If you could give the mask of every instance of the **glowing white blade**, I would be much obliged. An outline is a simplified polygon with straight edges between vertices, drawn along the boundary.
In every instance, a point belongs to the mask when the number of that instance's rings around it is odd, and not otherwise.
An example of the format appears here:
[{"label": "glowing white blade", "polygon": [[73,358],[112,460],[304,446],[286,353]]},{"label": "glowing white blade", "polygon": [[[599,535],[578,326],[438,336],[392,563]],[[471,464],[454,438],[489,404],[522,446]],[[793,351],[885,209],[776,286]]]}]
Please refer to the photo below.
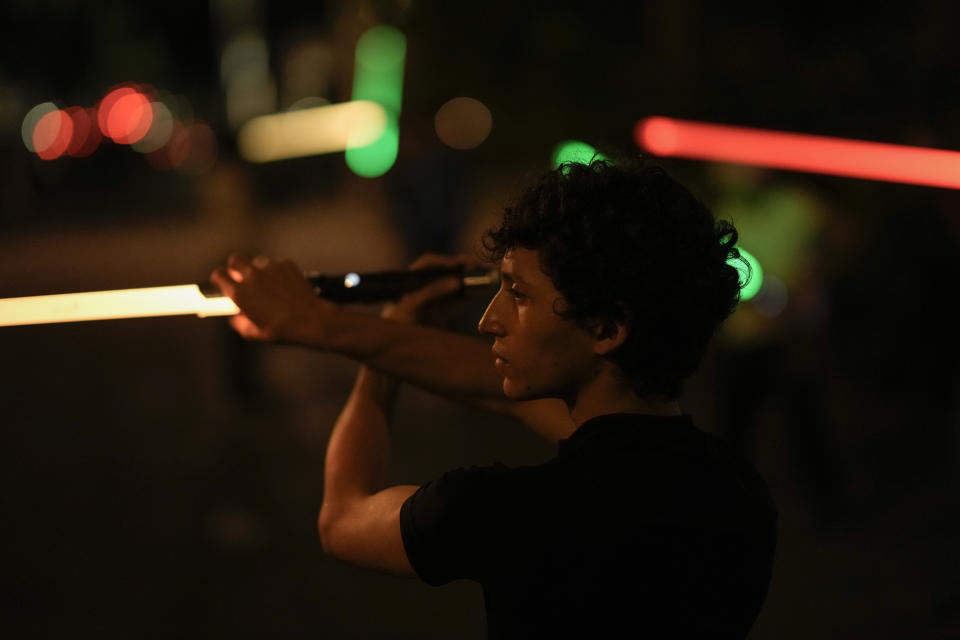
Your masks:
[{"label": "glowing white blade", "polygon": [[196,314],[200,317],[237,314],[238,309],[229,297],[205,297],[196,284],[105,291],[0,299],[0,326],[5,326],[154,316]]}]

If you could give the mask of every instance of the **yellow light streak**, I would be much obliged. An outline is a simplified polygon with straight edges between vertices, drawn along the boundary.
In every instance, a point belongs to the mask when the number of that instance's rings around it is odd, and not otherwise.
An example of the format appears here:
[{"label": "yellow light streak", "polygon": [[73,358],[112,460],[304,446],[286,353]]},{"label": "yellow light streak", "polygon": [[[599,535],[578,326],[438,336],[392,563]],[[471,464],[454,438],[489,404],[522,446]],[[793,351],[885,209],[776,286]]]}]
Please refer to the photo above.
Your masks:
[{"label": "yellow light streak", "polygon": [[212,316],[233,315],[240,311],[229,297],[205,297],[196,284],[144,288],[0,299],[0,326],[6,326],[155,316],[195,314],[201,317]]},{"label": "yellow light streak", "polygon": [[258,163],[305,156],[343,151],[349,148],[366,146],[377,140],[384,132],[387,122],[387,114],[383,107],[375,102],[360,100],[257,117],[244,124],[238,133],[238,151],[245,160]]}]

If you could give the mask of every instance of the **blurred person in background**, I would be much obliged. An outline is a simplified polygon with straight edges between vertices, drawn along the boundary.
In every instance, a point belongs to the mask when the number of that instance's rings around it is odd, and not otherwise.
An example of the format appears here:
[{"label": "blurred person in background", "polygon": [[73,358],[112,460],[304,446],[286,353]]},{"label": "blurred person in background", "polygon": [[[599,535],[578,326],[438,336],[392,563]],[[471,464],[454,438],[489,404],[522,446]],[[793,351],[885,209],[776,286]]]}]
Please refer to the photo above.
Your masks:
[{"label": "blurred person in background", "polygon": [[[380,318],[319,299],[292,261],[234,255],[210,277],[242,310],[230,323],[244,338],[297,344],[344,355],[363,364],[353,390],[334,427],[327,450],[323,502],[317,524],[325,551],[350,563],[420,579],[434,586],[465,578],[482,584],[490,638],[552,637],[604,632],[641,636],[744,638],[758,615],[769,586],[776,536],[776,511],[763,479],[720,441],[700,431],[678,403],[684,380],[696,369],[713,334],[739,301],[739,273],[727,261],[738,257],[736,232],[657,166],[643,165],[630,169],[601,162],[565,165],[544,175],[505,210],[501,224],[484,235],[485,260],[500,262],[501,286],[477,325],[484,341],[417,324],[420,309],[459,290],[457,279],[440,280],[385,307]],[[455,469],[424,485],[385,486],[389,463],[391,411],[397,381],[408,382],[447,398],[511,415],[558,444],[556,457],[542,464],[511,468],[502,464]],[[474,257],[425,255],[411,266],[480,265]]]}]

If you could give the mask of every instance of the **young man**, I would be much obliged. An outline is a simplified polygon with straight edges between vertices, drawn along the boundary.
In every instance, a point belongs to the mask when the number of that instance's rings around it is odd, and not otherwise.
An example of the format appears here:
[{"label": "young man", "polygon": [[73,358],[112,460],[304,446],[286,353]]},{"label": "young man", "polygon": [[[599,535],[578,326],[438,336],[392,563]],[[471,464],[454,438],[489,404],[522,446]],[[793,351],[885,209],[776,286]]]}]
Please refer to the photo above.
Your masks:
[{"label": "young man", "polygon": [[[746,636],[767,594],[775,541],[775,510],[760,476],[715,439],[697,430],[678,402],[683,380],[695,370],[713,333],[738,303],[739,275],[726,261],[737,256],[733,226],[716,220],[687,190],[655,166],[627,170],[599,162],[555,169],[526,191],[483,240],[488,258],[500,261],[502,284],[478,325],[493,343],[481,341],[412,324],[421,303],[456,290],[456,281],[442,281],[386,308],[383,319],[345,309],[315,297],[293,262],[234,257],[211,277],[243,310],[231,322],[246,338],[292,342],[343,354],[366,364],[330,438],[319,527],[324,549],[348,562],[420,578],[433,586],[466,577],[483,585],[490,638],[562,637],[615,631],[629,636],[739,638]],[[558,443],[557,457],[543,464],[518,468],[497,465],[454,470],[423,486],[385,486],[393,378],[403,380],[454,399],[511,414]],[[414,268],[470,259],[433,257],[422,258]]]}]

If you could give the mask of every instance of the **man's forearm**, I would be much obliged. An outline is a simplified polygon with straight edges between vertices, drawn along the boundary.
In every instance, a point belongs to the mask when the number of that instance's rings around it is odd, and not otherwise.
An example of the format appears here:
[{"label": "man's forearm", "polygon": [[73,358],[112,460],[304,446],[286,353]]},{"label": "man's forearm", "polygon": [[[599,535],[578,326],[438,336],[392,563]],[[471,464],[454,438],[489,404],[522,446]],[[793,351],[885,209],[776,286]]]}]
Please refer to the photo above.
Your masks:
[{"label": "man's forearm", "polygon": [[330,317],[324,326],[306,325],[298,332],[297,341],[308,346],[313,346],[349,357],[393,378],[406,382],[438,394],[474,404],[506,403],[502,391],[502,378],[493,366],[494,358],[486,341],[445,331],[385,319],[350,309],[342,309]]},{"label": "man's forearm", "polygon": [[514,417],[548,440],[555,441],[568,437],[575,428],[564,403],[556,398],[519,402],[507,398],[503,392],[503,379],[494,366],[494,358],[486,341],[448,332],[384,319],[349,309],[341,308],[312,322],[303,322],[292,338],[296,343],[347,356],[399,381],[406,382],[455,401]]}]

